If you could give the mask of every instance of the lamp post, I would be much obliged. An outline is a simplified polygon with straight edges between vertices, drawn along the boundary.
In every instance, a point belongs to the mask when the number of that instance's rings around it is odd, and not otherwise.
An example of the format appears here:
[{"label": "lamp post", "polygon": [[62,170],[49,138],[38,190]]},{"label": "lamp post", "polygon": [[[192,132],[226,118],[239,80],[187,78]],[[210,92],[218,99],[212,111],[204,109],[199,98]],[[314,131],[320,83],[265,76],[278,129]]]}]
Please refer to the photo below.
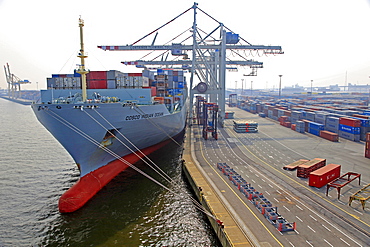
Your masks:
[{"label": "lamp post", "polygon": [[241,79],[242,83],[242,88],[241,95],[243,95],[243,89],[244,91],[243,87],[244,79]]},{"label": "lamp post", "polygon": [[251,95],[252,97],[253,89],[253,81],[251,81]]},{"label": "lamp post", "polygon": [[311,94],[312,96],[313,88],[313,80],[311,80]]},{"label": "lamp post", "polygon": [[281,96],[281,79],[282,75],[279,75],[280,79],[279,84],[279,100]]}]

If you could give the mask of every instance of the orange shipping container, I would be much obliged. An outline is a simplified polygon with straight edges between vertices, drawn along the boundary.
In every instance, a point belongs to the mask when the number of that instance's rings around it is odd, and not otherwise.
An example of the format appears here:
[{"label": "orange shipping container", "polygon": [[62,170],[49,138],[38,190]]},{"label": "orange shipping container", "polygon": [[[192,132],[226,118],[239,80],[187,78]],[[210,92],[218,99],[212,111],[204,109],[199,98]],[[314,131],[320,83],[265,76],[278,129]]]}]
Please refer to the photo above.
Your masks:
[{"label": "orange shipping container", "polygon": [[320,137],[321,137],[328,140],[335,142],[338,142],[339,138],[339,135],[336,133],[335,133],[328,131],[320,131]]}]

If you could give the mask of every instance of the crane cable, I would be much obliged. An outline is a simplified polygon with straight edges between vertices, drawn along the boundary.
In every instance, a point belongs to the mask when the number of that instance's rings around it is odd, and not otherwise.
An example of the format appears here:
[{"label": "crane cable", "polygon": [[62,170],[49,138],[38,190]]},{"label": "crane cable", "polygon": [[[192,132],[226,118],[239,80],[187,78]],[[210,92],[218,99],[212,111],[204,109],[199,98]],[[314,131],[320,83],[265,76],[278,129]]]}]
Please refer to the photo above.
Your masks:
[{"label": "crane cable", "polygon": [[[85,111],[84,112],[92,119],[110,134],[113,136],[124,146],[132,153],[133,153],[143,160],[145,164],[146,164],[160,175],[160,172],[165,176],[164,177],[161,175],[166,181],[172,183],[171,178],[162,170],[148,157],[133,143],[120,131],[115,128],[111,123],[94,108],[94,111],[105,121],[113,128],[117,130],[117,131],[120,135],[121,136],[144,157],[149,160],[149,162],[153,164],[155,167],[154,169],[147,161],[143,159],[133,150],[126,144],[120,139],[115,136],[110,130],[105,127],[97,120],[90,114]],[[160,171],[159,173],[156,169]]]},{"label": "crane cable", "polygon": [[145,38],[149,36],[160,29],[172,22],[187,12],[193,8],[194,7],[192,7],[188,9],[171,20],[161,26],[148,34],[138,40],[131,44],[131,46],[134,45]]},{"label": "crane cable", "polygon": [[[115,138],[132,153],[134,154],[159,175],[168,182],[174,186],[179,190],[181,189],[180,186],[153,161],[146,155],[120,131],[118,129],[117,131],[118,133],[143,156],[139,155],[126,144],[121,140],[119,138]],[[115,135],[108,129],[90,114],[86,111],[84,111],[87,115],[97,123],[105,130],[115,137]],[[109,121],[94,108],[92,109],[105,121],[113,128],[115,128]],[[201,211],[205,210],[201,204],[192,197],[190,195],[189,197],[198,208],[202,208],[203,210]],[[181,145],[177,142],[176,142],[171,136],[171,138],[176,144]],[[148,161],[153,164],[155,168],[151,165],[148,162]],[[169,136],[163,129],[162,130]],[[147,160],[143,159],[144,156]],[[169,192],[176,193],[172,191],[171,191]]]},{"label": "crane cable", "polygon": [[[151,120],[150,118],[145,118],[150,122],[154,125],[154,126],[160,130],[170,139],[177,145],[180,147],[182,146],[172,137],[161,127],[156,123]],[[145,113],[141,108],[140,110],[138,106],[137,108],[133,109],[140,114],[145,114]]]},{"label": "crane cable", "polygon": [[[81,130],[68,121],[63,118],[56,113],[52,111],[48,108],[44,108],[45,112],[59,122],[72,130],[78,134],[98,147],[102,149],[112,156],[118,160],[119,160],[128,166],[149,179],[150,180],[157,184],[171,193],[176,196],[180,196],[181,192],[177,193],[171,189],[161,183],[132,164],[114,152],[103,145]],[[185,194],[185,195],[189,197],[194,204],[197,209],[212,218],[216,220],[218,219],[203,207],[200,203],[195,200],[192,196]],[[178,184],[170,183],[172,184],[176,186]],[[139,155],[138,158],[142,159]],[[82,107],[81,109],[83,111],[84,111]],[[52,114],[49,113],[51,112]]]}]

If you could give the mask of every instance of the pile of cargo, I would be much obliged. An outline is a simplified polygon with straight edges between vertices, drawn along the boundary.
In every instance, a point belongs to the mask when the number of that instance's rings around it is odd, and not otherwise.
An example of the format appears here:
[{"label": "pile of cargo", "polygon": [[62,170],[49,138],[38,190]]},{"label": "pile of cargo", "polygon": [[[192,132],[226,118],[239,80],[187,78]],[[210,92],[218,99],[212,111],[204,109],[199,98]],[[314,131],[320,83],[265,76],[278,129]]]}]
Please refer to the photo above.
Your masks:
[{"label": "pile of cargo", "polygon": [[[157,69],[156,74],[155,76],[153,72],[148,70],[144,70],[142,75],[149,78],[150,86],[155,87],[156,87],[157,92],[157,96],[163,96],[172,95],[170,96],[176,95],[182,93],[182,92],[186,85],[186,81],[184,76],[184,72],[182,70],[164,69]],[[153,78],[154,80],[151,79]]]},{"label": "pile of cargo", "polygon": [[309,161],[310,160],[301,159],[299,160],[294,162],[290,164],[283,167],[284,170],[289,170],[291,171],[297,169],[297,167]]},{"label": "pile of cargo", "polygon": [[327,131],[338,134],[338,137],[353,141],[365,141],[366,137],[366,133],[370,132],[370,108],[367,102],[363,102],[359,100],[346,99],[347,95],[350,98],[354,96],[348,94],[333,96],[330,98],[320,98],[319,96],[303,98],[289,98],[277,102],[276,98],[260,96],[256,96],[254,101],[249,97],[248,101],[238,100],[237,106],[252,113],[256,113],[261,117],[267,117],[280,122],[281,125],[301,133],[308,132],[315,135],[320,136],[329,140],[336,141],[337,136],[325,132],[321,135],[321,131]]},{"label": "pile of cargo", "polygon": [[326,165],[326,159],[316,158],[302,164],[297,167],[297,177],[306,178],[308,178],[310,173]]},{"label": "pile of cargo", "polygon": [[240,133],[254,133],[258,132],[258,123],[253,121],[239,122],[234,121],[234,126],[233,128],[235,132]]},{"label": "pile of cargo", "polygon": [[326,159],[316,158],[309,160],[301,159],[289,164],[284,166],[282,169],[292,171],[297,169],[297,177],[308,178],[308,185],[315,187],[320,188],[332,181],[340,177],[341,166],[336,164],[330,164],[326,165]]},{"label": "pile of cargo", "polygon": [[234,112],[225,112],[225,119],[234,119]]},{"label": "pile of cargo", "polygon": [[366,136],[365,149],[365,156],[366,158],[370,158],[370,132],[369,133],[368,132]]},{"label": "pile of cargo", "polygon": [[290,223],[278,213],[277,207],[273,207],[272,203],[268,199],[264,197],[263,193],[258,191],[240,175],[233,169],[225,163],[217,163],[217,167],[238,189],[258,210],[279,232],[294,231],[296,228],[296,222]]},{"label": "pile of cargo", "polygon": [[280,123],[280,125],[281,125],[288,128],[291,128],[291,122],[289,121],[289,117],[287,116],[282,116],[278,119]]},{"label": "pile of cargo", "polygon": [[[156,71],[144,69],[141,73],[124,73],[116,70],[102,71],[90,71],[86,75],[86,89],[124,89],[147,88],[153,87],[154,91],[153,96],[166,97],[181,94],[186,86],[186,82],[183,70],[165,69],[157,69]],[[81,78],[81,74],[76,72],[73,74],[53,74],[51,78],[47,78],[47,89],[67,89],[69,90],[74,89],[82,89]]]}]

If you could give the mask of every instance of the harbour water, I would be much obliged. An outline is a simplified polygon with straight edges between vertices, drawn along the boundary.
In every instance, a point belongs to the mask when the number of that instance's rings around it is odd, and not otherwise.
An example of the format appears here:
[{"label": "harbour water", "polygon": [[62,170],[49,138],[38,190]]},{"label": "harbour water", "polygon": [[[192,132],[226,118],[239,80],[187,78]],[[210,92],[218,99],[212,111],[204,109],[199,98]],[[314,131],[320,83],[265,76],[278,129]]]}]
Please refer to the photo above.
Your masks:
[{"label": "harbour water", "polygon": [[[78,180],[79,174],[78,170],[72,159],[55,139],[38,123],[29,106],[17,104],[0,98],[0,127],[1,131],[0,140],[0,201],[0,246],[219,246],[217,241],[203,214],[196,209],[189,198],[190,191],[183,179],[179,162],[179,158],[182,148],[172,143],[151,156],[182,188],[183,194],[173,194],[163,189],[145,177],[129,169],[119,175],[101,191],[83,208],[72,214],[59,214],[57,205],[59,197]],[[137,164],[141,169],[159,180],[158,176],[143,164]]]}]

